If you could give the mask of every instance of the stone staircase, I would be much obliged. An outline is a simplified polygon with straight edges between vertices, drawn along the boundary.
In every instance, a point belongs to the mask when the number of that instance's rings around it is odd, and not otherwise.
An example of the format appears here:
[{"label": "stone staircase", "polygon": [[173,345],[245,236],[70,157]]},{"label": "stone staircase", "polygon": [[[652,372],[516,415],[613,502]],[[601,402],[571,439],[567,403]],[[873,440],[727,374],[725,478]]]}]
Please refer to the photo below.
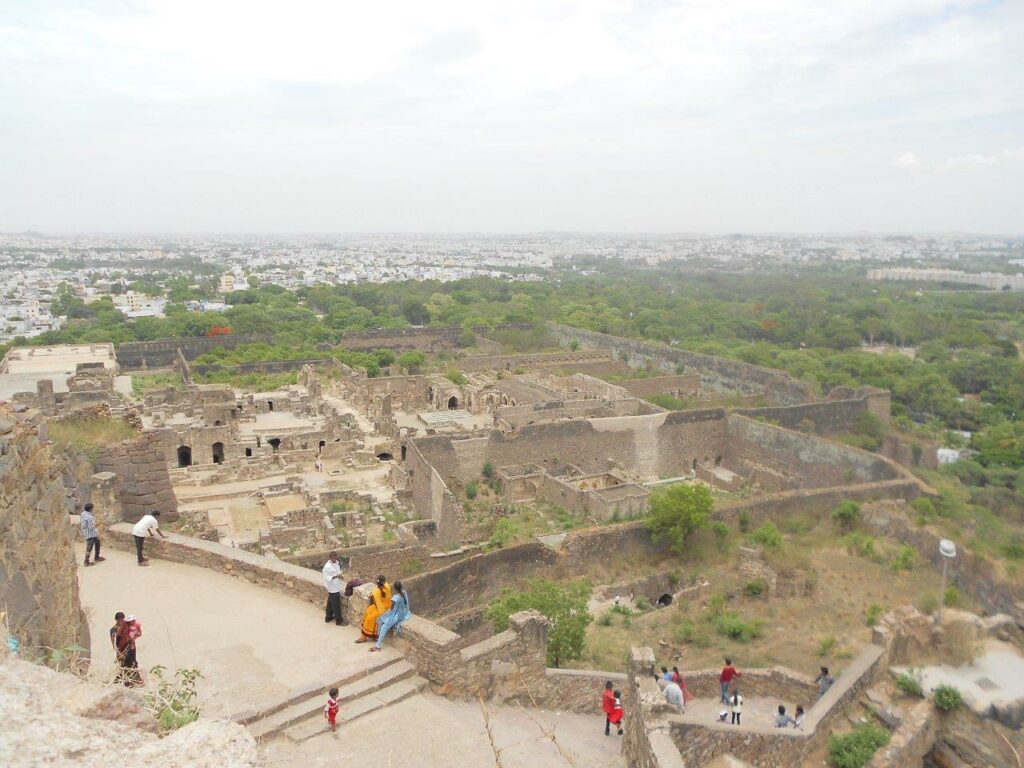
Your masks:
[{"label": "stone staircase", "polygon": [[300,742],[324,732],[328,726],[323,714],[329,687],[339,688],[339,726],[347,724],[358,718],[421,692],[427,685],[427,681],[416,675],[416,669],[402,657],[380,659],[374,666],[329,685],[306,691],[269,707],[234,718],[246,727],[258,742],[280,737],[296,742]]}]

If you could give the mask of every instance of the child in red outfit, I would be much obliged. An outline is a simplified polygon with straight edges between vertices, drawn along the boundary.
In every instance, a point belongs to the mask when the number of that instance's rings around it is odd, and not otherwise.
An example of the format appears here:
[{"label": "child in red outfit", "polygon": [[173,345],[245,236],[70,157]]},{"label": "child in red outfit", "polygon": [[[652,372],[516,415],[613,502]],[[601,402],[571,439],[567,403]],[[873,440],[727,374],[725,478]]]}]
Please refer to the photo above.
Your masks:
[{"label": "child in red outfit", "polygon": [[615,695],[613,691],[613,685],[611,681],[607,681],[605,685],[605,689],[603,693],[602,709],[606,715],[606,724],[605,735],[610,736],[611,716],[615,706]]},{"label": "child in red outfit", "polygon": [[623,735],[623,729],[622,724],[624,712],[621,702],[621,695],[620,691],[614,691],[614,703],[612,712],[608,717],[608,721],[616,726],[618,730],[618,735]]},{"label": "child in red outfit", "polygon": [[324,710],[325,717],[329,723],[333,733],[336,729],[336,721],[339,709],[339,703],[337,699],[339,691],[336,687],[329,690],[329,698]]}]

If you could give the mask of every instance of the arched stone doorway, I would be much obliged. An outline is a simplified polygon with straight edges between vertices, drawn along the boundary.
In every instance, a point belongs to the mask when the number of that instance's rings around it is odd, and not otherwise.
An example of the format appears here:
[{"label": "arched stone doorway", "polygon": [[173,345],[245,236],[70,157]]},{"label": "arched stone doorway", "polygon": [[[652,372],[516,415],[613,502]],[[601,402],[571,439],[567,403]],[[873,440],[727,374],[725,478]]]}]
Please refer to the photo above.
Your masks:
[{"label": "arched stone doorway", "polygon": [[273,452],[276,453],[279,451],[281,440],[280,438],[272,438],[267,442],[272,448]]},{"label": "arched stone doorway", "polygon": [[454,410],[458,409],[459,405],[458,399],[455,395],[448,398],[447,406],[448,410]]},{"label": "arched stone doorway", "polygon": [[377,454],[377,458],[381,461],[393,461],[393,454],[386,452],[382,452]]},{"label": "arched stone doorway", "polygon": [[192,452],[190,447],[182,445],[177,450],[177,455],[178,467],[189,467],[192,463]]},{"label": "arched stone doorway", "polygon": [[273,413],[274,409],[274,402],[270,400],[267,401],[268,411]]},{"label": "arched stone doorway", "polygon": [[224,461],[224,443],[219,441],[212,444],[212,459],[214,464],[222,464]]}]

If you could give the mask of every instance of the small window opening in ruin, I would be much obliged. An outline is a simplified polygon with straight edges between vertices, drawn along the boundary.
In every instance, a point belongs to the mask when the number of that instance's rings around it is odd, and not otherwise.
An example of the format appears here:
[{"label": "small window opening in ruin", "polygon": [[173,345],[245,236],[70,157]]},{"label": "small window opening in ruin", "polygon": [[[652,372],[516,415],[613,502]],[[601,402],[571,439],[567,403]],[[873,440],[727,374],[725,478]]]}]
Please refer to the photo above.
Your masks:
[{"label": "small window opening in ruin", "polygon": [[720,466],[722,461],[722,456],[720,455],[716,455],[715,460],[714,459],[715,466]]},{"label": "small window opening in ruin", "polygon": [[270,412],[274,411],[274,405],[273,401],[267,401],[268,411],[271,411]]},{"label": "small window opening in ruin", "polygon": [[404,445],[402,445],[400,451],[401,461],[405,461],[407,453],[407,447]]},{"label": "small window opening in ruin", "polygon": [[301,445],[302,450],[307,450],[308,448],[308,443],[304,442]]},{"label": "small window opening in ruin", "polygon": [[393,461],[393,454],[386,452],[382,452],[377,454],[377,458],[381,461]]},{"label": "small window opening in ruin", "polygon": [[448,399],[447,406],[449,410],[457,410],[459,405],[457,397],[453,396]]},{"label": "small window opening in ruin", "polygon": [[268,443],[272,448],[274,453],[278,452],[280,447],[281,441],[279,438],[273,438],[268,441]]},{"label": "small window opening in ruin", "polygon": [[318,445],[319,451],[322,451],[326,444],[325,440],[320,440]]},{"label": "small window opening in ruin", "polygon": [[248,457],[252,457],[253,453],[252,448],[247,447],[246,449],[245,447],[245,456]]},{"label": "small window opening in ruin", "polygon": [[256,438],[256,442],[257,448],[261,447],[261,439],[259,435],[257,435]]},{"label": "small window opening in ruin", "polygon": [[177,450],[178,467],[189,467],[192,463],[192,459],[191,448],[187,446],[180,446]]},{"label": "small window opening in ruin", "polygon": [[220,420],[216,420],[215,419],[214,426],[222,426],[222,421]]},{"label": "small window opening in ruin", "polygon": [[215,442],[212,446],[212,455],[213,463],[218,464],[222,464],[224,461],[224,444],[221,442]]},{"label": "small window opening in ruin", "polygon": [[692,461],[692,470],[696,471],[698,463],[698,460],[699,459],[695,458]]}]

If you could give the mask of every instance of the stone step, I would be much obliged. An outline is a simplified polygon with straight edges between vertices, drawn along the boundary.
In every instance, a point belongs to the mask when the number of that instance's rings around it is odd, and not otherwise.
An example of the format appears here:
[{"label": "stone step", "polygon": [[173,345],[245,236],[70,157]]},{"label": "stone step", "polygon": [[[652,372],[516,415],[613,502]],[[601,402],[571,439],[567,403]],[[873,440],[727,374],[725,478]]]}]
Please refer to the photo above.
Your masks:
[{"label": "stone step", "polygon": [[[346,725],[363,716],[379,710],[422,692],[427,687],[427,681],[419,676],[415,676],[388,685],[369,695],[356,699],[348,707],[342,701],[338,721],[339,727]],[[288,728],[283,734],[291,742],[301,742],[325,732],[329,727],[320,709],[316,717],[310,717]]]},{"label": "stone step", "polygon": [[320,681],[292,690],[287,698],[259,708],[233,714],[229,719],[243,725],[248,725],[304,700],[321,696],[331,687],[341,688],[360,679],[375,673],[402,660],[402,656],[394,655],[388,655],[386,652],[378,655],[369,666],[326,685]]},{"label": "stone step", "polygon": [[[326,702],[326,692],[321,688],[315,695],[305,698],[249,724],[248,728],[252,736],[258,740],[266,739],[282,732],[297,723],[311,717],[322,717],[323,708]],[[415,675],[415,668],[403,658],[371,674],[339,687],[339,703],[342,710],[352,706],[362,698],[373,695],[378,695],[381,690]]]}]

